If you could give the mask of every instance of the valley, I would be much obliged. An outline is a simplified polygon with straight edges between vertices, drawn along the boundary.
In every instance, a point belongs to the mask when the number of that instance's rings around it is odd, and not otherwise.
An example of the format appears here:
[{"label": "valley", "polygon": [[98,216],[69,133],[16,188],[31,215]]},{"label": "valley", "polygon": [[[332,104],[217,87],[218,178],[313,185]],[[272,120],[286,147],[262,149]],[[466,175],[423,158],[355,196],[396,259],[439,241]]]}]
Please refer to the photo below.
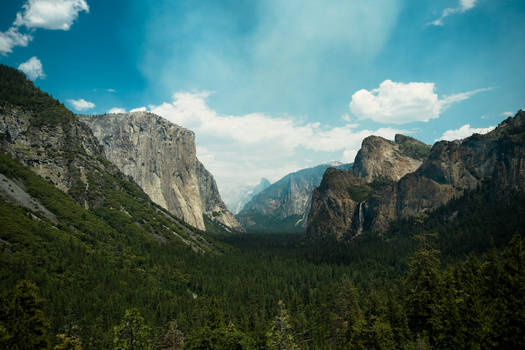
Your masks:
[{"label": "valley", "polygon": [[487,134],[429,146],[409,137],[397,134],[393,142],[377,136],[365,138],[353,164],[330,163],[290,174],[254,194],[237,216],[244,230],[222,201],[215,180],[196,157],[193,133],[150,113],[112,114],[78,117],[11,67],[0,66],[0,262],[2,303],[0,309],[0,344],[7,349],[37,348],[70,349],[196,349],[333,349],[520,348],[523,339],[525,300],[524,248],[525,206],[524,151],[525,114],[522,110]]}]

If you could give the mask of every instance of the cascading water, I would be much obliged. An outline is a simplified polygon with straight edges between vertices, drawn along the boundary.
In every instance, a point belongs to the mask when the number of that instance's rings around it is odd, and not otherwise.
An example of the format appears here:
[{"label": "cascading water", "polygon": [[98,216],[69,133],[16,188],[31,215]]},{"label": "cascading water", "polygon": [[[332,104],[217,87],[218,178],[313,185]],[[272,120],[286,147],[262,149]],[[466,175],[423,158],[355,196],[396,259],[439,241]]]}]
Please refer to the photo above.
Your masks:
[{"label": "cascading water", "polygon": [[363,212],[363,208],[364,202],[360,202],[359,204],[358,215],[358,226],[356,236],[360,235],[363,231],[364,217]]}]

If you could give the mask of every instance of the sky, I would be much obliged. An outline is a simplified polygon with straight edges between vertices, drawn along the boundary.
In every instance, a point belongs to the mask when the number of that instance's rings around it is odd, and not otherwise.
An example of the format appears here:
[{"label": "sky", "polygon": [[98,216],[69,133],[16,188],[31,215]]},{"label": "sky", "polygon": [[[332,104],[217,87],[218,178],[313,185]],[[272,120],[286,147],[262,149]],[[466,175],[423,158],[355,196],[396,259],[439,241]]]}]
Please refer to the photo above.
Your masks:
[{"label": "sky", "polygon": [[273,182],[290,172],[330,161],[352,162],[364,137],[374,134],[392,139],[397,132],[409,135],[429,144],[439,140],[464,138],[475,132],[484,133],[525,106],[525,0],[319,0],[164,0],[150,1],[128,0],[5,0],[0,3],[0,62],[22,70],[42,89],[60,100],[75,112],[85,114],[148,110],[195,132],[198,157],[214,175],[222,195],[227,198],[237,187],[257,184],[263,176]]}]

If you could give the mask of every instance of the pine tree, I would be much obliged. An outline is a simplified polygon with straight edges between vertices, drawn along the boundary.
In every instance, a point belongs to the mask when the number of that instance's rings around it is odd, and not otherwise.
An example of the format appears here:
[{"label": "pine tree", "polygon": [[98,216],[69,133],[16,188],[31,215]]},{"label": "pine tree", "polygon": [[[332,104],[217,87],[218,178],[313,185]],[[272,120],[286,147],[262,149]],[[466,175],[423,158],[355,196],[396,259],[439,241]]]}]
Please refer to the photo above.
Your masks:
[{"label": "pine tree", "polygon": [[127,309],[120,325],[114,327],[114,342],[115,350],[147,350],[151,349],[150,332],[150,328],[144,324],[144,320],[137,309],[133,308],[131,309]]},{"label": "pine tree", "polygon": [[362,341],[362,334],[365,324],[365,320],[358,302],[358,294],[357,290],[350,279],[345,279],[336,297],[335,304],[336,313],[332,318],[333,326],[335,332],[334,337],[335,343],[343,348],[350,348],[357,349],[364,348],[364,345]]},{"label": "pine tree", "polygon": [[267,334],[267,345],[269,349],[276,350],[295,350],[299,348],[295,341],[294,336],[294,332],[290,320],[290,316],[287,310],[283,301],[279,299],[278,304],[278,314],[272,322],[271,328]]},{"label": "pine tree", "polygon": [[47,336],[48,322],[43,310],[43,300],[39,295],[37,286],[33,282],[26,280],[21,280],[16,286],[10,302],[6,309],[5,322],[3,326],[2,335],[5,347],[14,350],[22,350],[47,349],[48,345]]},{"label": "pine tree", "polygon": [[184,335],[181,330],[178,329],[177,322],[176,320],[172,320],[168,322],[165,331],[162,337],[161,344],[161,349],[166,350],[179,350],[183,349],[184,345]]},{"label": "pine tree", "polygon": [[420,242],[421,248],[411,257],[409,267],[410,268],[406,283],[408,288],[407,301],[407,315],[410,329],[419,337],[428,332],[429,339],[432,345],[433,332],[431,318],[436,310],[440,295],[441,283],[441,277],[439,269],[440,264],[439,255],[439,251],[431,247],[428,241],[428,236],[421,235],[416,237]]}]

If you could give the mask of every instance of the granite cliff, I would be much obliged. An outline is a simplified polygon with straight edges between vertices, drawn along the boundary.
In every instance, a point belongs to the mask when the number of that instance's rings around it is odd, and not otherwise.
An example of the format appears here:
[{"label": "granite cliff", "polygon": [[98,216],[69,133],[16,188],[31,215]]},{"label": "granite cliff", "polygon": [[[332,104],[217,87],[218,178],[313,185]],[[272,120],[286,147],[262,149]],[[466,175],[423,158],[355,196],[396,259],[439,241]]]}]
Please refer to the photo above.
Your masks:
[{"label": "granite cliff", "polygon": [[[312,209],[309,214],[308,233],[312,236],[332,235],[338,238],[352,238],[364,231],[380,233],[385,232],[393,221],[416,216],[423,212],[431,211],[445,204],[455,197],[460,197],[466,191],[475,189],[483,184],[488,185],[494,198],[500,198],[511,193],[525,192],[525,112],[520,111],[515,116],[504,121],[494,130],[484,135],[475,134],[463,140],[437,142],[423,158],[423,147],[411,139],[408,147],[397,147],[405,156],[409,156],[412,160],[397,161],[398,169],[389,169],[395,152],[391,150],[384,151],[385,142],[375,137],[364,140],[362,149],[356,158],[356,163],[350,172],[326,172],[320,187],[315,190],[312,199]],[[396,136],[396,143],[408,142],[404,137]],[[366,183],[358,182],[358,176]],[[385,181],[387,174],[393,175]],[[373,147],[367,144],[373,142]]]},{"label": "granite cliff", "polygon": [[226,207],[221,198],[215,180],[196,157],[195,137],[193,132],[170,122],[159,116],[146,112],[135,112],[127,114],[109,114],[97,116],[79,116],[79,119],[87,125],[103,146],[105,156],[125,174],[131,177],[150,197],[154,202],[191,225],[202,230],[206,229],[204,216],[208,217],[212,222],[227,230],[243,231],[242,227]]},{"label": "granite cliff", "polygon": [[307,215],[310,209],[312,192],[320,183],[325,170],[330,167],[335,167],[341,169],[348,169],[350,165],[333,162],[333,163],[320,165],[312,168],[303,169],[285,176],[256,195],[247,203],[236,217],[243,226],[249,231],[268,232],[305,232]]},{"label": "granite cliff", "polygon": [[377,136],[369,136],[363,140],[362,147],[356,156],[354,164],[348,171],[329,169],[324,173],[320,186],[313,191],[311,209],[308,216],[307,232],[310,236],[317,237],[328,235],[340,239],[361,234],[364,228],[367,201],[373,193],[385,187],[398,180],[408,173],[415,171],[423,162],[431,147],[413,138],[397,134],[394,142]]}]

